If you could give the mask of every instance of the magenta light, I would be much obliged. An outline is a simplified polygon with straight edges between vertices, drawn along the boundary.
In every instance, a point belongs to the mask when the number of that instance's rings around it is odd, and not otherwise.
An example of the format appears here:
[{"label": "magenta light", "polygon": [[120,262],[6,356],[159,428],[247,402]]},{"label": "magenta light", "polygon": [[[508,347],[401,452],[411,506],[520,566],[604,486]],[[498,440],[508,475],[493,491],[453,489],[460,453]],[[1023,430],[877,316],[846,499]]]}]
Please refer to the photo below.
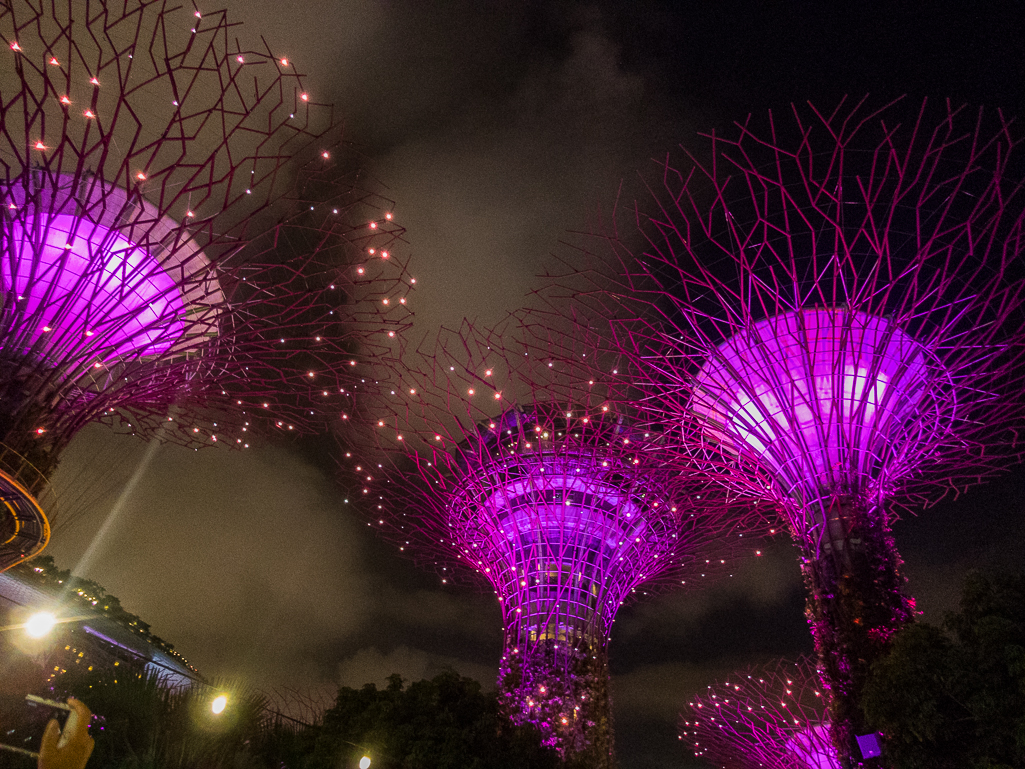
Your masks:
[{"label": "magenta light", "polygon": [[[950,391],[950,379],[933,357],[896,325],[879,317],[844,307],[803,309],[752,323],[710,352],[695,380],[692,410],[703,419],[707,434],[738,451],[749,451],[771,471],[786,495],[808,503],[840,493],[856,493],[870,499],[879,499],[895,475],[914,471],[901,459],[943,426],[931,394]],[[923,430],[923,414],[934,414],[933,430]],[[948,412],[942,419],[951,420],[956,416]]]},{"label": "magenta light", "polygon": [[499,674],[499,690],[504,712],[514,723],[535,725],[545,744],[558,748],[564,756],[587,755],[590,761],[607,760],[612,738],[601,725],[610,718],[605,647],[616,613],[635,588],[672,565],[681,536],[687,537],[669,489],[661,486],[661,473],[653,472],[650,441],[620,416],[596,410],[567,417],[566,407],[538,404],[505,412],[479,425],[477,433],[460,442],[453,456],[457,482],[449,503],[449,524],[455,548],[491,583],[501,604],[505,629],[505,648]]},{"label": "magenta light", "polygon": [[[553,408],[548,412],[511,410],[490,421],[481,433],[497,447],[495,452],[468,446],[460,493],[451,502],[453,532],[464,556],[486,565],[482,571],[502,601],[508,644],[525,648],[542,639],[595,642],[607,637],[620,604],[635,585],[660,568],[673,551],[677,515],[664,490],[647,487],[630,454],[596,449],[596,437],[608,428],[596,420],[589,429],[592,434],[576,442],[570,433],[571,423]],[[634,433],[618,426],[609,437],[621,441]]]},{"label": "magenta light", "polygon": [[115,356],[134,352],[143,356],[167,351],[183,335],[185,306],[175,280],[163,271],[149,251],[136,245],[117,232],[72,216],[57,215],[48,220],[45,232],[28,236],[18,222],[12,224],[12,249],[17,271],[13,276],[3,273],[3,288],[20,296],[18,310],[36,323],[30,338],[44,349],[51,346],[50,340],[79,339],[84,347],[92,347],[90,337],[100,334],[105,356]]},{"label": "magenta light", "polygon": [[[113,6],[93,15],[80,3],[50,5],[14,0],[3,6],[3,124],[0,173],[0,473],[24,488],[26,502],[37,502],[65,447],[86,424],[101,422],[120,432],[192,447],[229,446],[243,450],[268,436],[323,432],[342,423],[378,359],[395,355],[409,321],[408,295],[415,281],[394,249],[404,231],[393,219],[394,202],[375,193],[341,150],[333,108],[312,98],[299,71],[263,45],[246,51],[244,75],[235,59],[240,24],[222,11],[203,12],[159,2]],[[30,537],[25,512],[0,508],[0,567],[35,554],[47,539],[45,514]]]},{"label": "magenta light", "polygon": [[807,769],[840,769],[840,765],[836,757],[836,751],[831,742],[830,729],[828,723],[819,723],[810,725],[794,734],[785,744],[785,751],[794,757]]},{"label": "magenta light", "polygon": [[841,764],[831,738],[827,705],[813,662],[806,657],[795,661],[781,660],[734,674],[725,682],[712,685],[690,698],[680,722],[680,738],[693,749],[694,755],[716,766],[732,769],[841,769]]}]

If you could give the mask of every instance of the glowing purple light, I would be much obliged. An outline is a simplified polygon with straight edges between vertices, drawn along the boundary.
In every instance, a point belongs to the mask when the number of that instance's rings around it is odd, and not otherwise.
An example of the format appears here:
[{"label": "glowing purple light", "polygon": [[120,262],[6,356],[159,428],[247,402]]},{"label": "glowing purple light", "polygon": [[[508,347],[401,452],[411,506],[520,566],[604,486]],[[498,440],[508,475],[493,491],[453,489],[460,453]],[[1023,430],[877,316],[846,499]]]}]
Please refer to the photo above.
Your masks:
[{"label": "glowing purple light", "polygon": [[590,749],[594,766],[604,766],[611,749],[607,731],[600,725],[610,717],[607,684],[606,644],[616,613],[631,591],[651,576],[671,566],[673,554],[684,532],[657,476],[648,464],[638,467],[632,454],[618,448],[628,434],[642,447],[645,439],[611,417],[593,419],[589,434],[573,433],[562,409],[534,408],[526,412],[515,408],[487,422],[488,427],[462,442],[456,456],[460,492],[451,495],[449,524],[458,549],[493,586],[501,602],[505,628],[505,653],[500,667],[499,688],[505,714],[515,723],[533,723],[545,744],[558,748],[564,756]]},{"label": "glowing purple light", "polygon": [[643,478],[620,457],[591,450],[578,451],[534,439],[537,450],[481,465],[463,480],[467,491],[452,502],[454,532],[461,549],[487,566],[484,573],[502,599],[508,643],[521,646],[545,639],[599,641],[608,636],[615,614],[626,595],[646,575],[657,571],[673,550],[676,515],[655,490],[643,487]]},{"label": "glowing purple light", "polygon": [[[442,331],[433,354],[403,361],[399,382],[384,391],[380,407],[388,416],[375,422],[385,465],[373,478],[382,500],[372,521],[405,552],[428,557],[446,585],[467,569],[493,587],[503,613],[504,649],[499,669],[498,690],[501,713],[514,723],[536,725],[544,744],[555,747],[569,764],[599,768],[614,765],[607,651],[612,624],[621,605],[658,588],[693,584],[690,577],[709,573],[708,560],[697,555],[714,547],[721,565],[737,531],[751,526],[751,511],[731,509],[717,494],[706,507],[705,486],[681,465],[662,431],[636,418],[629,395],[604,383],[596,388],[590,369],[569,373],[580,359],[573,336],[553,328],[550,339],[530,337],[529,355],[524,355],[522,326],[481,333],[465,322],[461,331]],[[519,405],[495,413],[494,392]],[[362,483],[366,461],[353,459],[353,469]],[[540,334],[541,324],[531,324],[529,333]]]},{"label": "glowing purple light", "polygon": [[55,190],[41,189],[32,194],[39,199],[26,201],[26,193],[19,185],[10,189],[10,222],[2,230],[5,250],[11,257],[0,264],[0,287],[17,295],[15,333],[8,334],[7,343],[17,345],[21,351],[37,350],[45,360],[73,353],[107,365],[120,357],[142,358],[181,351],[217,330],[215,324],[202,321],[223,297],[209,264],[183,227],[148,203],[116,187],[106,187],[96,179],[76,190],[73,180],[62,176]]},{"label": "glowing purple light", "polygon": [[786,751],[800,761],[802,766],[808,769],[841,769],[835,749],[832,745],[828,723],[818,723],[809,726],[797,732],[785,744]]},{"label": "glowing purple light", "polygon": [[1025,188],[1020,175],[1020,136],[1006,117],[952,104],[876,104],[866,97],[822,109],[809,103],[738,122],[734,131],[709,133],[709,145],[658,162],[646,186],[646,199],[621,209],[626,218],[580,240],[568,261],[585,260],[546,291],[551,309],[579,296],[571,311],[557,310],[587,330],[611,315],[612,330],[635,371],[631,382],[645,394],[638,406],[662,417],[680,439],[680,450],[729,490],[779,514],[799,545],[823,690],[829,695],[832,736],[844,766],[856,759],[855,737],[869,731],[859,702],[873,661],[886,653],[890,637],[915,616],[890,527],[899,509],[915,509],[978,482],[1022,459],[1025,283],[1020,269]]},{"label": "glowing purple light", "polygon": [[689,698],[688,706],[680,721],[681,738],[693,747],[695,755],[717,766],[728,766],[734,769],[842,769],[831,736],[826,702],[818,681],[814,663],[806,657],[794,662],[782,660],[735,674],[727,682],[713,685]]},{"label": "glowing purple light", "polygon": [[[882,318],[846,308],[798,310],[754,323],[711,351],[695,381],[692,411],[704,420],[706,432],[738,451],[748,450],[774,471],[786,494],[809,501],[836,493],[841,486],[878,499],[880,483],[895,473],[909,469],[898,461],[908,450],[908,444],[930,439],[931,433],[922,430],[922,413],[931,411],[930,396],[937,388],[949,389],[949,378],[915,341],[895,325]],[[908,429],[909,417],[915,429]]]},{"label": "glowing purple light", "polygon": [[[189,34],[192,12],[155,2],[91,15],[86,7],[18,2],[4,7],[5,37],[18,41],[17,64],[5,69],[0,211],[0,471],[20,483],[23,466],[36,470],[26,495],[39,494],[67,444],[85,425],[101,421],[118,431],[195,447],[216,444],[245,448],[263,432],[323,432],[343,408],[326,394],[352,378],[349,362],[357,351],[369,361],[393,350],[408,322],[406,265],[400,257],[366,263],[366,253],[394,247],[403,229],[391,219],[395,201],[383,199],[339,165],[322,162],[337,157],[337,127],[331,106],[309,103],[299,114],[281,110],[282,98],[302,90],[297,73],[282,74],[271,51],[247,53],[252,75],[240,91],[231,74],[228,31],[239,27],[223,10],[204,16],[204,35]],[[37,552],[5,535],[13,525],[37,546],[46,544],[45,517],[28,538],[27,515],[0,509],[0,567]],[[367,220],[381,223],[368,234]],[[347,268],[359,266],[358,282]]]},{"label": "glowing purple light", "polygon": [[[12,276],[3,273],[3,287],[24,297],[20,310],[42,324],[31,331],[32,342],[49,333],[48,339],[92,336],[114,316],[130,316],[127,321],[118,322],[112,332],[104,334],[105,346],[115,354],[138,352],[144,355],[167,351],[184,331],[184,304],[174,279],[163,272],[148,251],[135,245],[118,233],[101,226],[84,224],[74,217],[59,215],[51,218],[45,232],[29,238],[17,222],[13,226],[13,247],[18,271]],[[154,327],[154,321],[173,318]],[[27,254],[37,250],[35,259]]]}]

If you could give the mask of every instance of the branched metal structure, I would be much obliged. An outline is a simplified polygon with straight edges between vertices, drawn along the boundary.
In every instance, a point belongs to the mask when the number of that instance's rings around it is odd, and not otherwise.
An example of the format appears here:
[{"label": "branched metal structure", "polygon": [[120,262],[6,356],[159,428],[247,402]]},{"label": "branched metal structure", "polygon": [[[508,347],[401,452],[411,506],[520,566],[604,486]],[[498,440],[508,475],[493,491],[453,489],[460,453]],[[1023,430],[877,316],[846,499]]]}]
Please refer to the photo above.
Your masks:
[{"label": "branched metal structure", "polygon": [[383,356],[409,321],[405,298],[410,279],[389,250],[403,232],[392,220],[392,205],[360,180],[349,151],[338,142],[331,108],[312,101],[292,63],[285,57],[241,45],[238,25],[221,12],[208,14],[156,0],[133,0],[117,5],[89,0],[56,3],[16,0],[0,9],[0,33],[6,52],[0,75],[0,452],[4,514],[0,516],[1,569],[38,552],[45,544],[49,526],[37,500],[62,450],[84,424],[101,421],[121,430],[196,447],[216,442],[246,447],[254,432],[320,430],[352,408],[348,400],[366,358]]},{"label": "branched metal structure", "polygon": [[694,751],[694,755],[702,758],[718,769],[839,769],[836,751],[829,733],[827,704],[813,660],[803,658],[796,661],[782,660],[735,674],[730,680],[710,687],[691,698],[680,722],[680,736]]},{"label": "branched metal structure", "polygon": [[613,751],[606,647],[617,610],[628,599],[660,586],[692,586],[725,561],[725,542],[743,544],[741,521],[730,517],[718,502],[705,506],[700,487],[686,468],[676,464],[664,438],[635,418],[629,400],[595,377],[593,366],[574,366],[594,346],[555,332],[541,344],[513,320],[487,333],[465,324],[459,332],[443,331],[433,349],[407,361],[379,408],[378,450],[347,459],[345,467],[355,473],[377,528],[420,561],[436,569],[446,584],[465,576],[487,580],[501,603],[506,636],[498,683],[503,711],[516,724],[535,724],[546,744],[557,748],[569,766],[609,767]]},{"label": "branched metal structure", "polygon": [[568,272],[550,283],[549,299],[568,299],[613,319],[618,346],[635,361],[645,409],[681,429],[679,449],[701,467],[709,456],[720,456],[719,482],[753,499],[771,503],[800,546],[809,599],[808,613],[830,702],[840,761],[846,768],[857,760],[854,738],[865,731],[858,700],[869,665],[887,647],[888,638],[914,615],[890,529],[897,511],[927,504],[1006,469],[1023,452],[1018,437],[1023,415],[1023,207],[1025,175],[1012,122],[1002,115],[924,103],[916,109],[897,102],[875,109],[865,100],[824,112],[811,106],[739,123],[729,137],[713,133],[705,147],[660,161],[635,209],[619,211],[613,228],[581,241]]}]

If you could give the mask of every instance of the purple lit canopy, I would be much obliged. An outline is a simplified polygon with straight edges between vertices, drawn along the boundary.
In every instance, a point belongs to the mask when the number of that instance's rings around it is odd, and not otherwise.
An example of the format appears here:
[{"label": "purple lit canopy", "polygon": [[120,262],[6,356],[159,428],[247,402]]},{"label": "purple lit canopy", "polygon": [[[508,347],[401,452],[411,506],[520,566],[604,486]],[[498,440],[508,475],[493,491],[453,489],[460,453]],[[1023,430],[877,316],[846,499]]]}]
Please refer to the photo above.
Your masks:
[{"label": "purple lit canopy", "polygon": [[[56,361],[75,351],[95,362],[105,363],[127,356],[154,356],[182,346],[187,332],[200,337],[218,332],[214,321],[206,327],[197,326],[194,318],[224,301],[215,274],[186,229],[163,215],[145,200],[130,201],[124,190],[97,188],[95,179],[86,202],[73,195],[73,178],[59,180],[53,199],[42,204],[48,215],[39,217],[34,201],[28,217],[11,221],[9,254],[0,267],[3,291],[17,296],[18,311],[36,324],[21,333],[22,349]],[[22,190],[15,187],[7,210],[20,210],[25,204]],[[117,219],[138,208],[127,227]],[[76,214],[76,207],[94,216]]]},{"label": "purple lit canopy", "polygon": [[691,698],[680,722],[680,736],[693,750],[695,755],[722,769],[839,769],[840,765],[829,735],[827,707],[812,660],[804,658],[795,661],[782,660],[734,674],[728,681],[711,686]]},{"label": "purple lit canopy", "polygon": [[[404,234],[393,218],[393,203],[368,187],[339,135],[332,108],[310,97],[293,62],[271,50],[245,47],[242,29],[223,12],[203,12],[159,0],[146,0],[119,8],[80,2],[41,4],[15,0],[0,7],[0,35],[6,62],[0,70],[0,157],[0,474],[29,496],[41,494],[67,443],[86,423],[103,422],[118,430],[195,447],[218,444],[246,448],[260,435],[324,430],[352,412],[354,395],[376,361],[396,354],[410,315],[406,300],[413,281],[394,249]],[[45,546],[45,537],[6,539],[0,545],[18,561]],[[0,521],[0,533],[26,522],[21,517]]]},{"label": "purple lit canopy", "polygon": [[893,323],[879,317],[842,307],[802,309],[754,322],[718,346],[694,378],[691,408],[718,444],[734,452],[750,452],[767,468],[785,496],[814,506],[827,489],[880,501],[899,479],[918,469],[907,460],[927,450],[927,444],[956,418],[950,378],[934,357]]},{"label": "purple lit canopy", "polygon": [[810,598],[808,612],[842,766],[852,766],[856,735],[865,731],[858,700],[870,663],[884,652],[893,633],[915,616],[890,528],[897,510],[920,507],[1005,470],[1023,456],[1019,433],[1025,421],[1025,174],[1015,128],[1005,116],[948,105],[890,103],[873,108],[868,98],[825,111],[809,105],[738,122],[730,132],[710,134],[706,145],[659,159],[635,206],[620,208],[596,233],[580,237],[544,290],[549,312],[609,325],[618,350],[632,363],[633,384],[645,393],[638,403],[653,420],[661,419],[681,454],[738,495],[772,505],[798,543]]},{"label": "purple lit canopy", "polygon": [[506,637],[498,684],[503,711],[514,723],[533,723],[572,766],[608,766],[613,753],[608,687],[607,642],[616,613],[624,602],[657,586],[693,586],[726,563],[724,542],[741,544],[745,520],[729,518],[721,501],[702,500],[700,487],[686,467],[675,462],[663,435],[633,418],[630,399],[617,394],[609,378],[596,379],[592,368],[573,364],[589,346],[555,329],[540,344],[512,320],[485,334],[466,323],[460,332],[443,331],[434,349],[408,358],[381,399],[375,451],[365,451],[344,462],[363,484],[363,495],[374,507],[371,525],[438,571],[444,583],[475,574],[489,582],[501,604]]}]

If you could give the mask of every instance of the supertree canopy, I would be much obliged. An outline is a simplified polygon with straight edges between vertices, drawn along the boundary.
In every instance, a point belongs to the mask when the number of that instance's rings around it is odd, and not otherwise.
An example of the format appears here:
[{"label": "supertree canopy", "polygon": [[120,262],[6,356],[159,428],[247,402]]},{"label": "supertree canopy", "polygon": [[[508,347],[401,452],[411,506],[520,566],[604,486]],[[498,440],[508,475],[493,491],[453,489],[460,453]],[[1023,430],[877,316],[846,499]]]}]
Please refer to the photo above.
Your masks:
[{"label": "supertree canopy", "polygon": [[63,449],[82,426],[99,420],[127,432],[197,447],[217,443],[247,448],[254,434],[320,430],[353,407],[349,400],[369,359],[387,357],[408,321],[406,269],[388,251],[403,233],[392,219],[392,205],[363,182],[350,151],[339,142],[331,108],[312,101],[290,59],[241,45],[238,25],[222,13],[204,13],[163,2],[141,0],[114,5],[83,0],[53,4],[17,0],[0,8],[0,33],[8,59],[0,72],[0,208],[3,248],[0,269],[0,495],[17,501],[0,520],[0,543],[6,543],[0,570],[44,547],[49,526],[36,500]]},{"label": "supertree canopy", "polygon": [[680,738],[693,748],[695,755],[722,769],[839,769],[836,751],[829,734],[827,705],[813,661],[803,658],[796,661],[781,660],[736,674],[726,682],[712,686],[691,699],[680,723]]},{"label": "supertree canopy", "polygon": [[594,369],[572,366],[573,355],[558,355],[576,344],[570,336],[552,335],[552,356],[541,357],[512,320],[486,333],[465,324],[459,332],[443,331],[432,350],[409,360],[381,407],[389,414],[376,422],[380,461],[351,456],[345,466],[356,474],[374,517],[372,525],[440,574],[446,584],[465,576],[486,579],[500,600],[505,631],[498,683],[501,707],[514,724],[536,725],[546,745],[557,748],[569,766],[611,766],[613,749],[606,649],[616,611],[626,600],[659,586],[689,586],[726,561],[721,542],[739,536],[741,527],[718,503],[705,507],[696,483],[667,449],[660,433],[650,431],[606,382],[589,379]]},{"label": "supertree canopy", "polygon": [[855,737],[865,731],[858,700],[869,665],[886,647],[891,634],[915,615],[890,529],[898,508],[916,508],[1005,469],[1022,453],[1017,434],[1023,414],[1023,183],[1025,179],[1011,120],[954,106],[908,108],[899,101],[873,110],[866,101],[826,112],[810,107],[738,124],[731,137],[713,134],[707,146],[657,163],[657,178],[646,180],[646,198],[595,238],[585,238],[573,258],[579,267],[553,281],[549,296],[565,298],[569,288],[581,304],[613,316],[617,343],[637,363],[644,407],[681,429],[679,449],[700,466],[709,456],[720,456],[719,483],[773,505],[799,544],[809,593],[808,614],[830,703],[839,759],[846,768],[856,758]]}]

